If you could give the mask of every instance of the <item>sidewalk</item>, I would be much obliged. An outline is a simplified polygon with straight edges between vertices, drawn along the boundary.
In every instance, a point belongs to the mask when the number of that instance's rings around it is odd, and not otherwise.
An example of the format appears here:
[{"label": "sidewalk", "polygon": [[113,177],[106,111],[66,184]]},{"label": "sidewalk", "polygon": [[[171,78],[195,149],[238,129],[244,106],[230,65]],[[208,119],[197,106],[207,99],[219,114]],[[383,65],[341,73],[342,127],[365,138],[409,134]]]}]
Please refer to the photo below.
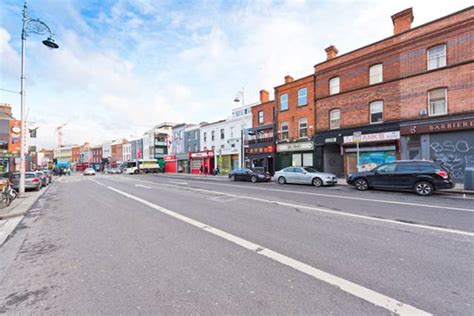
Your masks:
[{"label": "sidewalk", "polygon": [[[159,176],[164,175],[162,176],[175,177],[192,177],[204,179],[217,180],[227,180],[229,176],[225,175],[217,175],[219,176],[209,175],[207,176],[199,174],[176,173],[165,173],[163,174],[159,174]],[[456,188],[438,191],[436,193],[443,194],[455,194],[474,195],[474,191],[470,190],[464,190],[464,185],[461,183],[457,183],[455,187]],[[338,178],[338,182],[337,185],[341,186],[348,186],[345,178]]]},{"label": "sidewalk", "polygon": [[25,198],[18,198],[13,201],[10,206],[0,209],[0,246],[2,246],[9,236],[20,222],[35,202],[48,190],[49,186],[48,187],[37,192],[27,192]]}]

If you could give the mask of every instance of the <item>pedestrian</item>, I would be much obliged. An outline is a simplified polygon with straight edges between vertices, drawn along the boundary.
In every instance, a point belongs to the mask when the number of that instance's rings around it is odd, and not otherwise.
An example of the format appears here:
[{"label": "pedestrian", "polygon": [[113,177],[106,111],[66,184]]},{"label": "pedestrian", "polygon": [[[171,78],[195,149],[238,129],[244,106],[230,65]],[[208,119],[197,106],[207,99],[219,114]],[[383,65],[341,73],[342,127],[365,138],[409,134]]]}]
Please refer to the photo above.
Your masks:
[{"label": "pedestrian", "polygon": [[204,173],[206,177],[208,173],[208,167],[206,166],[204,166]]},{"label": "pedestrian", "polygon": [[200,174],[204,174],[203,173],[204,168],[202,164],[201,163],[200,170]]}]

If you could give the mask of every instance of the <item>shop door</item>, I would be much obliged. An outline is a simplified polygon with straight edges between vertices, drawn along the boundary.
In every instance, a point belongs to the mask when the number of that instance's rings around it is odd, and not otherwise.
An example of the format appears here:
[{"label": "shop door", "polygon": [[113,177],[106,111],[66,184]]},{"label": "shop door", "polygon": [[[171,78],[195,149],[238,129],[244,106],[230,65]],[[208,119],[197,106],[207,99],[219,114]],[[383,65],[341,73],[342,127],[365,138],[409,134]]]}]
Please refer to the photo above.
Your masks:
[{"label": "shop door", "polygon": [[340,177],[344,175],[343,158],[340,153],[340,148],[338,144],[330,144],[324,146],[323,151],[323,162],[324,172],[333,173]]},{"label": "shop door", "polygon": [[273,175],[274,174],[273,157],[271,157],[267,159],[267,168],[266,172],[267,171]]},{"label": "shop door", "polygon": [[279,154],[279,166],[278,170],[280,170],[287,167],[291,166],[292,162],[292,158],[290,154],[286,153],[282,154]]}]

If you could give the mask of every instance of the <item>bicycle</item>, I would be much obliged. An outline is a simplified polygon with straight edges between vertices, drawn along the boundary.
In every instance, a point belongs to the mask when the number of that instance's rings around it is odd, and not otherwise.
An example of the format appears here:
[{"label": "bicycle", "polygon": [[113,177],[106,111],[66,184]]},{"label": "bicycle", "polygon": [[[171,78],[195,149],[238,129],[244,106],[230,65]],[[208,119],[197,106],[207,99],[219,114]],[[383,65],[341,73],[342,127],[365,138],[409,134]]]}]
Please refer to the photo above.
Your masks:
[{"label": "bicycle", "polygon": [[12,187],[10,182],[9,182],[3,187],[2,192],[2,198],[1,203],[2,201],[2,207],[8,207],[15,198],[17,198],[18,194],[18,192]]}]

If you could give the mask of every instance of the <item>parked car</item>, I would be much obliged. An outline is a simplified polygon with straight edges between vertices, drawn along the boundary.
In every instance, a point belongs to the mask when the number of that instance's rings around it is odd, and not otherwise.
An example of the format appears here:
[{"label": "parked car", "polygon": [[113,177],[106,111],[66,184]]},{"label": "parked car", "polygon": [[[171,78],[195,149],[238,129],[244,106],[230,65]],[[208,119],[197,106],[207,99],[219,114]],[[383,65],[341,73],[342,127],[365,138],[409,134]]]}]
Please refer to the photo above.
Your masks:
[{"label": "parked car", "polygon": [[293,183],[298,184],[311,184],[317,187],[333,185],[337,184],[337,176],[333,174],[329,173],[320,172],[315,169],[311,167],[288,167],[283,169],[276,172],[274,176],[279,184]]},{"label": "parked car", "polygon": [[52,171],[45,169],[46,170],[42,170],[42,171],[46,176],[48,179],[48,184],[51,184],[52,182]]},{"label": "parked car", "polygon": [[371,188],[383,188],[388,189],[411,190],[415,191],[418,195],[425,196],[431,195],[435,190],[444,189],[449,189],[454,187],[453,177],[448,169],[436,162],[424,160],[412,160],[408,161],[399,161],[383,164],[369,171],[350,174],[347,178],[347,183],[354,186],[360,191],[364,191]]},{"label": "parked car", "polygon": [[[25,175],[25,188],[26,190],[31,189],[37,191],[39,191],[41,187],[41,181],[39,177],[38,178],[35,172],[26,172]],[[19,190],[20,174],[21,173],[15,173],[9,178],[12,183],[13,188],[18,191]]]},{"label": "parked car", "polygon": [[90,176],[96,175],[96,173],[94,169],[92,168],[87,168],[83,173],[84,176],[92,175]]},{"label": "parked car", "polygon": [[263,172],[249,169],[247,168],[235,168],[229,175],[229,179],[232,181],[249,181],[253,183],[260,182],[267,182],[271,180],[271,175],[268,173]]},{"label": "parked car", "polygon": [[41,171],[37,171],[35,172],[38,178],[40,179],[41,183],[41,187],[46,187],[48,184],[48,177]]},{"label": "parked car", "polygon": [[122,173],[120,169],[118,168],[106,168],[105,171],[106,174],[120,174]]}]

